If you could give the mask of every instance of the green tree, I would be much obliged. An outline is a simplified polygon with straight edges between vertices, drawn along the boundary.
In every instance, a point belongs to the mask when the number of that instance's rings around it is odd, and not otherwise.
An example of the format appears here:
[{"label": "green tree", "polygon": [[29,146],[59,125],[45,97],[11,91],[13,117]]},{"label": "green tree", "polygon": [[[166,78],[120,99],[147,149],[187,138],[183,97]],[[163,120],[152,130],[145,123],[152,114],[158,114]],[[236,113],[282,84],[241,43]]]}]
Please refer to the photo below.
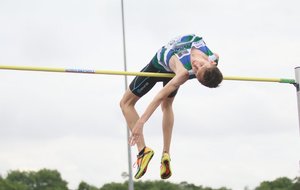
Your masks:
[{"label": "green tree", "polygon": [[20,190],[68,190],[67,186],[67,182],[63,180],[62,179],[58,171],[54,170],[52,170],[42,169],[41,171],[35,172],[29,171],[31,172],[21,171],[13,171],[9,172],[5,180],[5,184],[11,188],[9,189],[15,190],[13,189]]},{"label": "green tree", "polygon": [[294,180],[294,184],[292,185],[291,190],[300,190],[300,177],[296,177]]},{"label": "green tree", "polygon": [[90,185],[85,182],[82,181],[79,185],[78,190],[99,190],[99,189],[95,187]]},{"label": "green tree", "polygon": [[16,184],[10,182],[5,179],[2,178],[2,176],[0,176],[0,190],[27,190],[28,188],[24,185],[18,183],[14,183]]},{"label": "green tree", "polygon": [[278,178],[273,181],[262,181],[264,182],[260,183],[260,186],[256,187],[255,190],[291,190],[293,184],[292,180],[286,177],[281,177],[279,178]]},{"label": "green tree", "polygon": [[195,186],[194,184],[190,184],[184,181],[185,182],[182,182],[178,185],[180,186],[182,190],[198,190],[202,189],[202,186]]},{"label": "green tree", "polygon": [[[162,180],[158,180],[160,181],[138,181],[134,183],[135,189],[136,190],[231,190],[224,187],[218,188],[220,189],[215,189],[208,187],[197,186],[193,184],[190,184],[186,182],[182,182],[179,184],[172,183]],[[103,185],[99,190],[127,190],[128,188],[128,182],[126,182],[122,184],[120,183],[111,183]],[[84,189],[79,189],[82,190]]]},{"label": "green tree", "polygon": [[67,186],[67,182],[62,179],[60,174],[58,171],[54,170],[51,170],[43,169],[35,173],[32,174],[35,181],[36,188],[33,190],[68,190]]},{"label": "green tree", "polygon": [[[127,183],[120,184],[122,183],[113,183],[115,182],[107,184],[106,184],[101,187],[100,190],[126,190],[128,189],[128,185],[125,184]],[[137,190],[136,187],[135,190]]]},{"label": "green tree", "polygon": [[33,189],[33,187],[31,187],[33,183],[33,179],[31,178],[29,173],[28,172],[14,171],[10,171],[7,176],[6,179],[7,184],[12,184],[10,185],[22,187],[22,189],[27,189],[25,190]]},{"label": "green tree", "polygon": [[176,184],[175,184],[161,180],[157,180],[159,181],[154,181],[136,182],[135,184],[136,190],[142,190],[146,189],[153,190],[171,190],[180,190],[179,186]]}]

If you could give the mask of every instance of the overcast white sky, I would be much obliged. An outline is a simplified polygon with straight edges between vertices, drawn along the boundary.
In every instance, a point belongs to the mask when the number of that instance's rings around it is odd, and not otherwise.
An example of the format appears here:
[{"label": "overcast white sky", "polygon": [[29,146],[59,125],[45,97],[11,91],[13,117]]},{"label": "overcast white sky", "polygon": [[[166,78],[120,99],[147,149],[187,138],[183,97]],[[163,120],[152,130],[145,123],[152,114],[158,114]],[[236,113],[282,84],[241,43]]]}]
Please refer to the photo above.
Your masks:
[{"label": "overcast white sky", "polygon": [[[9,170],[38,170],[43,168],[57,169],[74,190],[82,180],[99,187],[108,182],[124,182],[121,173],[128,170],[127,159],[127,146],[125,122],[119,108],[119,102],[124,91],[124,76],[117,76],[10,71],[0,70],[0,174],[5,176]],[[278,177],[285,176],[292,178],[299,176],[299,130],[295,87],[289,84],[224,81],[219,89],[209,89],[199,85],[197,81],[192,80],[181,87],[174,104],[175,122],[171,154],[173,174],[169,181],[177,183],[184,181],[195,184],[217,188],[223,186],[237,190],[247,187],[254,188],[263,180],[273,180]],[[180,34],[194,33],[202,36],[210,49],[220,55],[220,68],[225,76],[245,76],[287,78],[294,78],[294,68],[300,65],[300,14],[299,10],[300,2],[296,0],[229,0],[225,1],[219,0],[124,0],[126,32],[128,71],[138,71],[147,64],[158,49],[172,38]],[[16,65],[109,70],[123,70],[122,30],[121,19],[121,0],[109,0],[0,0],[0,65]],[[161,120],[161,113],[159,108],[145,126],[144,131],[147,145],[154,149],[156,153],[143,180],[158,180],[162,147]],[[138,111],[142,112],[155,94],[162,87],[158,85],[137,104]],[[133,161],[137,152],[133,147],[132,152]]]}]

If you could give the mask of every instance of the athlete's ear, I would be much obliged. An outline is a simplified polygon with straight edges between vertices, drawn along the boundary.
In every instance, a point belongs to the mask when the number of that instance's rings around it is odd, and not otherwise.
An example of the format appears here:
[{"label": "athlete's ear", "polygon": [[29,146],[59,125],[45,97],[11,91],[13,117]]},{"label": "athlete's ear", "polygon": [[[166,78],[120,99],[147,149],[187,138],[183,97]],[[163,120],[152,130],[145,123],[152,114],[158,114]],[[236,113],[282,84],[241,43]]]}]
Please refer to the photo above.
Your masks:
[{"label": "athlete's ear", "polygon": [[216,56],[216,61],[215,59],[216,65],[217,66],[219,62],[219,55],[216,53],[213,54]]},{"label": "athlete's ear", "polygon": [[213,65],[217,66],[218,64],[219,58],[218,54],[213,53],[215,54],[209,56],[208,58],[209,62],[211,62]]},{"label": "athlete's ear", "polygon": [[216,56],[217,60],[219,60],[219,55],[216,53],[213,54]]}]

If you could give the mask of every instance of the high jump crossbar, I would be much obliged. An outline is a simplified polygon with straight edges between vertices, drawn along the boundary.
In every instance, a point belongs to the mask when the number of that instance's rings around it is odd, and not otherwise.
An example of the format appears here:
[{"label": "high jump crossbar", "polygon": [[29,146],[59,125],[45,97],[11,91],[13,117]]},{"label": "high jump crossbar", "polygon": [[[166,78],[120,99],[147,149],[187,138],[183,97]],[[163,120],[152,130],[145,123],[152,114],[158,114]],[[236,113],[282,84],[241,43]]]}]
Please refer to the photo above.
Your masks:
[{"label": "high jump crossbar", "polygon": [[[140,72],[135,72],[121,71],[103,70],[81,69],[74,69],[56,68],[42,67],[20,66],[16,66],[0,65],[0,70],[10,70],[31,71],[56,72],[74,73],[93,74],[119,75],[138,76],[159,77],[164,77],[171,78],[175,76],[175,74],[169,73],[162,73]],[[297,93],[298,112],[299,132],[300,130],[300,76],[300,67],[296,67],[295,70],[295,78],[297,79],[277,78],[263,78],[251,77],[229,76],[224,76],[223,79],[226,80],[247,81],[262,82],[272,82],[285,83],[292,84],[296,87]]]},{"label": "high jump crossbar", "polygon": [[[5,70],[13,70],[28,71],[32,71],[53,72],[58,72],[73,73],[94,74],[116,75],[140,76],[157,77],[162,77],[171,78],[175,76],[174,74],[170,73],[163,73],[141,72],[135,72],[123,71],[103,70],[81,69],[76,69],[56,68],[44,67],[22,66],[16,66],[0,65],[0,69]],[[230,76],[223,76],[224,80],[248,81],[261,82],[276,82],[281,83],[296,84],[296,82],[294,79],[280,78],[264,78],[252,77]]]}]

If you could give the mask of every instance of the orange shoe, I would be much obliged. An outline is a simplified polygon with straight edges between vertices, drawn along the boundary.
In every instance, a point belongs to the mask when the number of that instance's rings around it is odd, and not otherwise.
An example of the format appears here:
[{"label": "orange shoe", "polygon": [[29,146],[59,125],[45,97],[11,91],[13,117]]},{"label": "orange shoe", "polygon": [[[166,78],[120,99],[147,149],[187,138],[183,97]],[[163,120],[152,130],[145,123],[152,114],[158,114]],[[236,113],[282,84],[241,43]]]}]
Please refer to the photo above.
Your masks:
[{"label": "orange shoe", "polygon": [[143,154],[141,155],[139,155],[138,154],[136,163],[138,167],[137,170],[137,172],[134,177],[136,178],[134,179],[138,179],[142,177],[146,172],[148,165],[154,154],[154,151],[151,149],[147,147],[146,147]]}]

